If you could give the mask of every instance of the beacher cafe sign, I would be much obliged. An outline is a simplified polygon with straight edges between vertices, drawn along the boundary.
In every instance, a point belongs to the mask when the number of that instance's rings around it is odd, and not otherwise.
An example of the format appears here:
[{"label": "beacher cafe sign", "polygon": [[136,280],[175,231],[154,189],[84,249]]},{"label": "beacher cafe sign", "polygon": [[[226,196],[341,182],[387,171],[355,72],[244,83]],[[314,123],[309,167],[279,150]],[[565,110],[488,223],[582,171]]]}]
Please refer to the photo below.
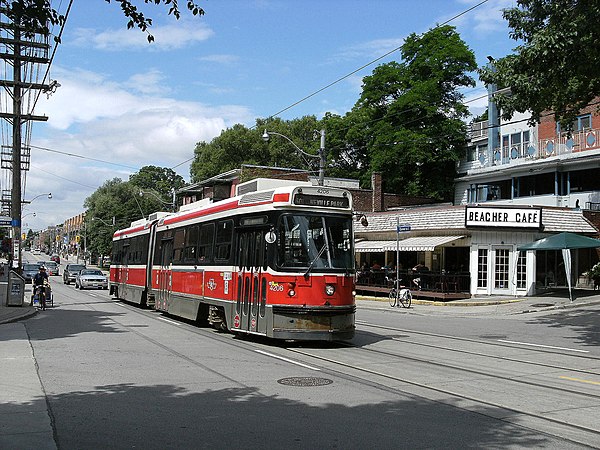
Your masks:
[{"label": "beacher cafe sign", "polygon": [[512,208],[473,206],[466,206],[465,223],[466,227],[491,227],[541,229],[542,224],[542,208]]}]

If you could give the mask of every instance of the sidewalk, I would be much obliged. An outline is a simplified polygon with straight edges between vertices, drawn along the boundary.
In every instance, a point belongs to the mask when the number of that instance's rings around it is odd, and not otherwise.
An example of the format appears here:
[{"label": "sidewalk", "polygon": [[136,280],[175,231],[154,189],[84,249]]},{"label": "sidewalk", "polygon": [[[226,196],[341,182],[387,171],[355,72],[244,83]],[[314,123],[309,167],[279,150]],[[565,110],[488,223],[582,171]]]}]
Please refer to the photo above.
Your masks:
[{"label": "sidewalk", "polygon": [[[600,291],[584,290],[572,290],[573,301],[569,300],[568,292],[565,288],[542,295],[527,297],[501,296],[479,297],[444,302],[413,299],[410,311],[428,314],[445,315],[495,315],[506,316],[529,313],[547,310],[554,310],[596,305],[600,305]],[[392,310],[386,297],[379,297],[357,296],[357,308],[378,309]],[[395,309],[402,311],[402,307]]]}]

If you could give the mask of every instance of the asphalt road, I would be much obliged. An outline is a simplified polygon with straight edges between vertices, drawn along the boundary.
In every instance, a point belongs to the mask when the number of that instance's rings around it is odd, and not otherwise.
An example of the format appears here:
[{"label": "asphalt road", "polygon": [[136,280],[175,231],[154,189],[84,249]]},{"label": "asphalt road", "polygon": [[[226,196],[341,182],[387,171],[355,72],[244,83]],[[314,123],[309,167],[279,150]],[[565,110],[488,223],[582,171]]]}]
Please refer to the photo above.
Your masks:
[{"label": "asphalt road", "polygon": [[517,316],[457,314],[430,314],[423,308],[391,311],[385,308],[360,308],[357,314],[357,336],[350,344],[320,344],[287,343],[241,338],[177,320],[113,300],[105,291],[79,291],[54,279],[55,307],[18,323],[0,325],[0,356],[5,360],[0,398],[1,424],[23,423],[19,433],[7,433],[0,424],[0,448],[96,449],[101,448],[389,448],[569,448],[600,447],[600,393],[600,354],[598,350],[598,306],[573,310],[556,310]]}]

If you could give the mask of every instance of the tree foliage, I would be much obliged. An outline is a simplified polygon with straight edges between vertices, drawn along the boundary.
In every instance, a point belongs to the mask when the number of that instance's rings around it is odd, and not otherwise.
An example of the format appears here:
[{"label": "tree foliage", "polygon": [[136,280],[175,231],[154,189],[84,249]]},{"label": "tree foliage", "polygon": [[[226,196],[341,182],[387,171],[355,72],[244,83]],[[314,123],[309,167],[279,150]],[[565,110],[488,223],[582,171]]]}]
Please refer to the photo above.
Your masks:
[{"label": "tree foliage", "polygon": [[[125,182],[119,178],[108,180],[85,200],[84,205],[86,209],[85,224],[88,250],[97,255],[106,255],[111,253],[112,241],[114,230],[130,226],[131,222],[146,217],[153,212],[165,210],[165,204],[170,202],[170,182],[177,188],[183,186],[183,179],[170,169],[151,166],[145,166],[138,172],[130,176],[130,180]],[[148,188],[158,195],[140,195],[140,190]],[[161,195],[167,197],[168,201],[161,200]]]},{"label": "tree foliage", "polygon": [[[422,35],[411,34],[401,48],[402,62],[392,62],[378,66],[371,75],[364,78],[362,94],[353,109],[345,117],[345,124],[337,127],[343,134],[335,137],[339,142],[336,162],[356,160],[361,167],[363,184],[373,171],[382,172],[386,190],[390,192],[432,197],[441,200],[449,200],[452,196],[455,165],[464,150],[466,132],[464,119],[468,116],[468,110],[462,102],[463,96],[458,89],[476,84],[468,73],[476,69],[475,56],[451,26],[439,26]],[[331,124],[337,122],[331,118]]]},{"label": "tree foliage", "polygon": [[511,30],[510,37],[521,43],[514,49],[515,53],[495,61],[492,66],[480,69],[480,77],[485,83],[495,85],[499,88],[510,88],[510,93],[495,96],[503,118],[508,119],[516,112],[532,112],[532,122],[538,122],[545,111],[553,111],[556,120],[568,126],[581,110],[600,95],[600,44],[600,3],[595,0],[517,0],[517,6],[503,11]]},{"label": "tree foliage", "polygon": [[190,169],[192,182],[197,182],[226,171],[239,168],[244,164],[290,168],[302,168],[313,171],[318,164],[316,159],[303,157],[288,140],[275,134],[270,135],[267,143],[263,138],[265,130],[286,136],[298,147],[307,153],[316,155],[318,151],[319,141],[314,139],[315,130],[320,129],[321,125],[314,116],[306,116],[301,118],[285,121],[281,119],[257,120],[254,128],[250,129],[241,124],[237,124],[230,128],[225,130],[210,142],[201,142],[196,145],[195,152],[195,157]]},{"label": "tree foliage", "polygon": [[184,186],[185,182],[183,178],[170,168],[163,168],[155,166],[143,166],[138,173],[132,174],[129,178],[129,182],[134,185],[139,187],[140,193],[157,197],[162,199],[163,205],[172,203],[172,198],[173,190],[177,190]]},{"label": "tree foliage", "polygon": [[[65,16],[52,6],[51,0],[1,0],[0,5],[6,9],[5,14],[13,23],[18,23],[22,25],[27,35],[35,33],[49,34],[51,25],[63,25],[65,21]],[[127,20],[127,29],[138,27],[142,31],[147,33],[148,42],[154,41],[154,37],[149,33],[149,29],[152,25],[152,18],[148,17],[135,5],[133,0],[104,0],[108,3],[118,4]],[[161,5],[167,8],[167,13],[179,19],[181,15],[178,0],[143,0],[143,4]],[[191,0],[186,0],[186,8],[193,16],[200,16],[204,14],[204,10]]]}]

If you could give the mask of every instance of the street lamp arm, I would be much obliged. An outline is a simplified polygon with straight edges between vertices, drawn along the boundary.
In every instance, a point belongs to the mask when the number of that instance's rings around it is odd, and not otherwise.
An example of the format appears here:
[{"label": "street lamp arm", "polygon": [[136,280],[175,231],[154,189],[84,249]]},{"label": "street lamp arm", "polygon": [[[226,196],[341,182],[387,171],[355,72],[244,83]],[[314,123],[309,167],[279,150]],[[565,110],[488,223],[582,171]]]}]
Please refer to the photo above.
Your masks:
[{"label": "street lamp arm", "polygon": [[268,141],[270,135],[276,135],[281,137],[288,141],[288,142],[294,146],[294,148],[302,154],[308,157],[316,158],[320,158],[320,155],[316,155],[308,153],[304,151],[298,146],[288,137],[280,133],[265,130],[262,136],[263,140]]},{"label": "street lamp arm", "polygon": [[302,154],[308,157],[315,158],[319,158],[319,175],[318,184],[322,187],[324,184],[324,176],[326,160],[325,147],[325,130],[323,129],[319,132],[317,131],[315,132],[320,134],[320,147],[317,155],[307,153],[301,149],[288,137],[280,133],[274,132],[270,132],[265,129],[262,138],[267,142],[269,139],[269,135],[276,135],[281,137],[285,139],[294,146],[294,148]]},{"label": "street lamp arm", "polygon": [[152,191],[144,190],[140,189],[139,194],[141,196],[146,195],[144,194],[149,194],[153,196],[164,205],[169,205],[172,209],[174,213],[176,209],[175,200],[175,190],[174,188],[171,190],[172,194],[172,202],[166,202],[156,193]]},{"label": "street lamp arm", "polygon": [[91,216],[91,221],[95,221],[97,220],[103,223],[104,225],[109,226],[115,226],[115,221],[116,223],[115,216],[112,217],[112,224],[99,217],[93,216],[92,218]]},{"label": "street lamp arm", "polygon": [[40,194],[34,197],[30,200],[23,200],[22,203],[24,204],[28,204],[33,202],[34,200],[43,196],[47,196],[48,199],[52,199],[52,193],[43,193],[45,194]]}]

